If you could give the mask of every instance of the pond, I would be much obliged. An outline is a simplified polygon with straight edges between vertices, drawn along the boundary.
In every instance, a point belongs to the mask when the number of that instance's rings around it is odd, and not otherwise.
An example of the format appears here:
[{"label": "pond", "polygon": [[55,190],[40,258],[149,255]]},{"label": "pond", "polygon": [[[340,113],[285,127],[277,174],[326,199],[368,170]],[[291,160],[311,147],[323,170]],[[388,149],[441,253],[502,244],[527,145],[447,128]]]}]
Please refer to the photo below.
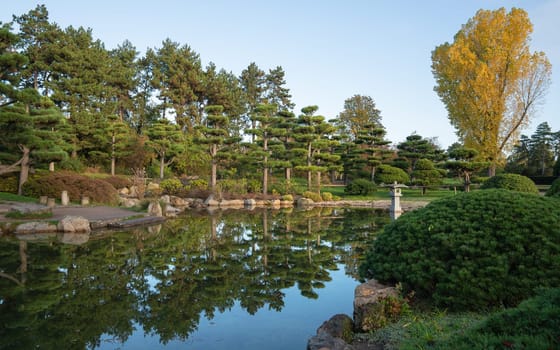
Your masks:
[{"label": "pond", "polygon": [[188,212],[161,225],[120,232],[95,233],[86,242],[68,244],[77,240],[56,236],[30,241],[13,238],[0,239],[0,349],[265,349],[305,349],[308,339],[325,320],[338,313],[352,314],[353,290],[358,283],[357,270],[366,245],[389,219],[388,212],[370,209],[315,208],[310,210]]}]

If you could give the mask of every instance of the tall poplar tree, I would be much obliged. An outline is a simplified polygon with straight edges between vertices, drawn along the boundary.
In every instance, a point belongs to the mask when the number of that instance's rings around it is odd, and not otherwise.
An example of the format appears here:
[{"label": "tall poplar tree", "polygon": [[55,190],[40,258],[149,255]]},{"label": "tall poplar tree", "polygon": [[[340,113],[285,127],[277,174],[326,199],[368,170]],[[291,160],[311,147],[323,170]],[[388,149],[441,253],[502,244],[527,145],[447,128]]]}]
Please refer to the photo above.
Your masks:
[{"label": "tall poplar tree", "polygon": [[496,10],[480,10],[456,34],[452,43],[445,43],[435,48],[432,54],[432,71],[436,81],[435,90],[446,106],[451,124],[456,128],[458,135],[467,147],[475,148],[484,161],[490,162],[489,175],[494,175],[497,165],[502,163],[504,153],[512,148],[520,132],[528,123],[535,112],[537,106],[542,102],[550,84],[551,66],[544,52],[531,52],[529,46],[530,38],[533,28],[526,12],[521,9],[513,8],[509,13],[503,8]]}]

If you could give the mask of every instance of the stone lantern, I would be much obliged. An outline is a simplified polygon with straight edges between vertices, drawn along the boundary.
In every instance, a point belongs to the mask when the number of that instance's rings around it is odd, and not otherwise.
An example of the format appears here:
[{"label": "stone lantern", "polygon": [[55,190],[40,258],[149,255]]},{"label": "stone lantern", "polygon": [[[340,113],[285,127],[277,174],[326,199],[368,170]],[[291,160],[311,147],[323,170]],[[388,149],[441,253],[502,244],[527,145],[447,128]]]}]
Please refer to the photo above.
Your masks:
[{"label": "stone lantern", "polygon": [[390,215],[392,220],[394,220],[398,218],[402,213],[402,209],[400,203],[400,197],[402,196],[401,189],[405,188],[409,187],[403,184],[399,184],[395,181],[393,184],[386,186],[390,188],[391,196],[391,200]]}]

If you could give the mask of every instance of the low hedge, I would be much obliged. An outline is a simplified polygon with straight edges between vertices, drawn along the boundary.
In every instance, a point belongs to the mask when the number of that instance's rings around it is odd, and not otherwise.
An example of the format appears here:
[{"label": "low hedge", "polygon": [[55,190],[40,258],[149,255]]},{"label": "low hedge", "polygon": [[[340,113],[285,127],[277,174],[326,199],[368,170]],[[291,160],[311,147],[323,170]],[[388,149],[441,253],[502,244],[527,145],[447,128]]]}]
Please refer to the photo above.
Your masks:
[{"label": "low hedge", "polygon": [[109,183],[100,179],[93,179],[85,176],[70,172],[55,172],[39,178],[30,180],[25,183],[23,187],[23,191],[24,195],[37,198],[41,196],[46,196],[54,198],[60,198],[62,191],[67,190],[70,201],[79,202],[82,196],[88,196],[92,202],[113,205],[118,204],[118,194],[115,188]]},{"label": "low hedge", "polygon": [[500,174],[490,178],[482,184],[481,189],[490,189],[495,188],[500,189],[504,189],[521,192],[532,193],[538,193],[538,189],[533,181],[529,178],[525,176],[517,174]]},{"label": "low hedge", "polygon": [[414,290],[418,296],[430,299],[436,305],[460,310],[483,309],[490,307],[517,305],[520,301],[532,296],[537,287],[560,287],[560,209],[556,200],[535,195],[504,190],[487,190],[460,194],[435,201],[423,208],[405,214],[395,221],[386,226],[366,255],[366,261],[360,266],[361,277],[372,278],[390,284],[401,282],[406,290]]}]

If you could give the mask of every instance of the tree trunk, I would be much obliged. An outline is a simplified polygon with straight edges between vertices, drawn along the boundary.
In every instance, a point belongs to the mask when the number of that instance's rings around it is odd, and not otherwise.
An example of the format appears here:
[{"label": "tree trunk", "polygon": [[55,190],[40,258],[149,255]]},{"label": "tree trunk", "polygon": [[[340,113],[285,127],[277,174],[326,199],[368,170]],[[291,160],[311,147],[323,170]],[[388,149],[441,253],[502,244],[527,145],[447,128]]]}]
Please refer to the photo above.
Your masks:
[{"label": "tree trunk", "polygon": [[289,181],[290,179],[291,181],[291,168],[285,168],[285,180]]},{"label": "tree trunk", "polygon": [[[268,190],[268,168],[265,166],[263,169],[263,184],[262,193],[266,195]],[[265,159],[265,164],[266,162],[266,157]]]},{"label": "tree trunk", "polygon": [[115,165],[116,161],[115,152],[115,147],[116,139],[114,134],[112,137],[112,142],[111,149],[112,147],[111,154],[111,175],[114,176],[115,176]]},{"label": "tree trunk", "polygon": [[496,165],[497,164],[493,163],[489,166],[488,171],[488,176],[491,177],[495,176],[496,170]]},{"label": "tree trunk", "polygon": [[29,174],[29,157],[30,149],[23,145],[20,145],[20,148],[23,153],[20,171],[20,175],[18,189],[18,195],[22,195],[22,187],[24,183],[28,180]]},{"label": "tree trunk", "polygon": [[317,173],[317,193],[321,194],[321,173],[319,170]]},{"label": "tree trunk", "polygon": [[49,170],[50,172],[54,172],[55,170],[55,164],[54,162],[50,162],[49,165]]},{"label": "tree trunk", "polygon": [[163,153],[160,158],[160,179],[163,179],[164,177],[165,158],[165,156]]},{"label": "tree trunk", "polygon": [[465,174],[464,177],[464,192],[470,192],[470,186],[471,182],[470,180],[470,176],[469,174]]},{"label": "tree trunk", "polygon": [[211,153],[212,160],[211,161],[211,189],[214,194],[216,190],[217,178],[217,162],[215,158],[217,153],[217,145],[213,144],[212,146]]}]

